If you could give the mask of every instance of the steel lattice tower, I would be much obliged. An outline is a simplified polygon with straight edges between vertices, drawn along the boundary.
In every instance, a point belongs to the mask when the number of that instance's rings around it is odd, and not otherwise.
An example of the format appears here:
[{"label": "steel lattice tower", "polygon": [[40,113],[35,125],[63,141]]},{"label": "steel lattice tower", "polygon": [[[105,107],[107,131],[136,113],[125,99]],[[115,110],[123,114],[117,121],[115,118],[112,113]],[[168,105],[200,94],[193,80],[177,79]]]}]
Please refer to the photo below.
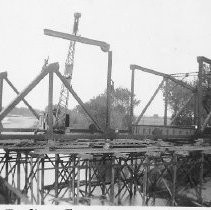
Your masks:
[{"label": "steel lattice tower", "polygon": [[[66,88],[64,84],[62,84],[61,89],[59,100],[57,107],[56,114],[56,127],[59,128],[63,128],[64,126],[66,113],[67,113],[69,97],[69,92],[67,88]],[[74,63],[75,47],[76,42],[74,41],[70,41],[70,43],[67,56],[65,63],[64,76],[71,85],[71,82],[73,70]],[[74,18],[73,34],[72,32],[73,35],[77,35],[78,29],[79,17],[80,19],[81,15],[80,13],[75,13],[74,16],[75,20]]]}]

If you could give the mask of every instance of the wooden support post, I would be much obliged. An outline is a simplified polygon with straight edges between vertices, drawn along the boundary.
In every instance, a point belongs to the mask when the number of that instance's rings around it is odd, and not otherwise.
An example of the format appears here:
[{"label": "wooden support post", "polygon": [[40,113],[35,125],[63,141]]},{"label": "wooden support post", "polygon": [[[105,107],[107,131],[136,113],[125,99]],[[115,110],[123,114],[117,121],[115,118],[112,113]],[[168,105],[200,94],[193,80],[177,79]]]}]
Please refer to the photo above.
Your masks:
[{"label": "wooden support post", "polygon": [[[28,152],[26,152],[25,155],[25,169],[24,167],[25,173],[25,186],[29,185],[28,184]],[[25,190],[25,192],[24,192],[27,197],[28,191],[28,187],[26,187]]]},{"label": "wooden support post", "polygon": [[[21,185],[20,173],[21,173],[20,169],[21,159],[20,161],[21,157],[21,153],[19,152],[17,152],[17,188],[20,192],[20,183]],[[21,201],[19,197],[17,200],[17,204],[20,204]]]},{"label": "wooden support post", "polygon": [[167,126],[167,118],[168,104],[168,79],[165,79],[165,98],[164,113],[164,126]]},{"label": "wooden support post", "polygon": [[113,205],[114,203],[114,186],[115,182],[114,184],[115,174],[115,157],[112,156],[111,161],[111,179],[110,194],[110,201]]},{"label": "wooden support post", "polygon": [[6,151],[5,156],[5,180],[7,183],[9,179],[8,175],[9,177],[9,172],[8,174],[9,170],[9,151]]},{"label": "wooden support post", "polygon": [[132,70],[131,79],[131,95],[130,100],[131,98],[130,105],[130,126],[129,130],[132,135],[132,133],[133,118],[134,116],[134,86],[135,80],[134,82],[135,76],[135,70]]},{"label": "wooden support post", "polygon": [[85,197],[89,196],[88,195],[88,161],[90,160],[87,160],[85,166],[86,164],[85,171]]},{"label": "wooden support post", "polygon": [[30,174],[31,174],[30,179],[30,184],[31,188],[30,186],[31,190],[31,203],[33,203],[34,199],[33,198],[34,194],[33,193],[33,173],[31,173],[33,171],[33,157],[31,157],[30,162],[30,172],[31,170]]},{"label": "wooden support post", "polygon": [[173,176],[172,191],[172,204],[170,205],[175,206],[176,191],[176,185],[177,171],[177,156],[174,152],[173,157]]},{"label": "wooden support post", "polygon": [[[55,183],[54,187],[55,193],[55,197],[57,200],[58,196],[58,190],[59,176],[59,154],[55,154]],[[55,205],[58,205],[59,204],[58,201],[55,201]]]},{"label": "wooden support post", "polygon": [[134,174],[132,173],[134,173],[133,168],[133,155],[131,152],[131,159],[130,163],[131,161],[130,165],[131,163],[130,177],[130,194],[129,192],[130,196],[130,204],[132,204],[133,189]]},{"label": "wooden support post", "polygon": [[203,204],[203,196],[202,191],[203,181],[204,175],[203,177],[204,173],[204,154],[202,150],[201,152],[201,157],[200,172],[200,179],[199,194],[199,201],[202,206]]},{"label": "wooden support post", "polygon": [[36,171],[37,179],[37,197],[36,195],[37,199],[36,202],[37,200],[36,204],[39,205],[40,203],[40,167],[39,169],[40,162],[40,158],[38,157],[39,160],[37,162],[37,167]]},{"label": "wooden support post", "polygon": [[144,171],[143,186],[143,196],[142,205],[145,206],[147,205],[147,201],[146,203],[147,198],[148,182],[148,176],[149,162],[149,158],[147,155],[145,161],[144,166],[145,170]]},{"label": "wooden support post", "polygon": [[91,197],[91,190],[92,176],[92,160],[88,160],[90,161],[88,162],[89,164],[88,165],[89,169],[88,167],[89,171],[88,175],[89,173],[89,177],[88,182],[89,182],[88,187],[88,196]]},{"label": "wooden support post", "polygon": [[163,84],[165,80],[162,80],[162,81],[159,85],[157,89],[156,89],[154,93],[147,104],[144,108],[141,113],[137,119],[135,124],[138,125],[139,123],[139,122],[143,116],[147,109],[150,105],[152,101],[153,101],[155,97],[163,85]]},{"label": "wooden support post", "polygon": [[79,203],[80,193],[79,189],[80,191],[80,157],[78,157],[78,161],[77,172],[77,192],[76,205],[80,204]]},{"label": "wooden support post", "polygon": [[45,163],[45,158],[43,158],[45,157],[41,158],[41,205],[44,205],[44,183],[45,175],[44,177]]},{"label": "wooden support post", "polygon": [[112,93],[111,81],[112,65],[112,51],[109,51],[108,54],[108,64],[107,79],[107,99],[106,114],[106,127],[108,131],[110,129],[110,125],[111,111],[111,91]]},{"label": "wooden support post", "polygon": [[75,171],[75,167],[76,163],[75,165],[76,160],[74,159],[76,158],[74,155],[72,162],[72,194],[73,204],[77,203],[76,202],[75,195],[75,179],[76,175]]},{"label": "wooden support post", "polygon": [[121,157],[119,157],[118,169],[117,174],[118,172],[118,205],[121,205],[121,191],[120,193],[121,189],[121,169],[122,171],[121,162]]},{"label": "wooden support post", "polygon": [[51,144],[53,140],[53,72],[49,72],[49,85],[48,106],[48,130],[49,140]]}]

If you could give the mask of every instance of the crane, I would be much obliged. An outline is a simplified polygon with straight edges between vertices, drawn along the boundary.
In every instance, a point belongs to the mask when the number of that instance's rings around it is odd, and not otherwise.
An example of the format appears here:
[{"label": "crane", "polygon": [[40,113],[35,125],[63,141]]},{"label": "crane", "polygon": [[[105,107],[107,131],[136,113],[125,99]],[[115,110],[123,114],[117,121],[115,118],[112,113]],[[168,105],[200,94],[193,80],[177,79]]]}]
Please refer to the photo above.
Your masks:
[{"label": "crane", "polygon": [[[61,131],[62,130],[66,127],[65,124],[66,121],[69,121],[69,116],[67,115],[69,96],[69,92],[68,90],[62,82],[62,84],[59,99],[59,101],[57,105],[56,110],[54,110],[55,117],[55,121],[54,128]],[[70,84],[71,84],[73,69],[74,64],[75,46],[76,42],[74,41],[70,41],[69,47],[65,64],[64,74],[63,75],[69,83]],[[72,34],[76,36],[78,32],[78,26],[81,15],[80,13],[76,13],[74,15],[74,19],[73,32]]]}]

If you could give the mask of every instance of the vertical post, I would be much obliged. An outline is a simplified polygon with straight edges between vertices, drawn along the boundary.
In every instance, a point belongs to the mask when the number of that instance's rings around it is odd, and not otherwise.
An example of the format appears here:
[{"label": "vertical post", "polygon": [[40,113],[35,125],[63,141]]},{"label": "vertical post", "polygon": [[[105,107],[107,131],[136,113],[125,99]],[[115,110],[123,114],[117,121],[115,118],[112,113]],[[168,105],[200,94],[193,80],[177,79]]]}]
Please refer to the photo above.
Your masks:
[{"label": "vertical post", "polygon": [[33,194],[33,173],[31,173],[32,172],[33,170],[33,158],[31,155],[30,166],[30,172],[31,170],[30,174],[31,174],[30,180],[31,192],[31,202],[32,204],[34,199],[33,198],[34,195]]},{"label": "vertical post", "polygon": [[142,205],[144,206],[148,205],[147,204],[146,200],[147,196],[148,180],[148,174],[149,162],[149,158],[150,157],[146,156],[144,167],[145,168],[144,172],[143,183],[143,196]]},{"label": "vertical post", "polygon": [[78,157],[78,163],[77,170],[78,168],[77,173],[77,194],[76,203],[78,206],[79,200],[80,191],[79,193],[80,184],[80,157]]},{"label": "vertical post", "polygon": [[[25,173],[25,186],[26,186],[28,185],[27,181],[28,183],[28,154],[26,151],[25,156],[25,169],[24,167]],[[27,195],[28,191],[27,189],[29,188],[27,187],[26,188],[24,193]]]},{"label": "vertical post", "polygon": [[45,163],[45,159],[46,158],[42,157],[41,162],[41,205],[44,205],[44,171]]},{"label": "vertical post", "polygon": [[40,168],[39,167],[40,163],[40,159],[38,156],[37,167],[37,171],[36,169],[37,177],[37,203],[35,204],[39,205],[40,203]]},{"label": "vertical post", "polygon": [[[19,152],[17,152],[17,188],[20,192],[20,165],[21,153]],[[21,200],[20,202],[20,198],[17,199],[17,204],[20,204]]]},{"label": "vertical post", "polygon": [[115,171],[115,159],[112,155],[111,160],[111,180],[110,195],[110,201],[113,205],[114,201],[114,185]]},{"label": "vertical post", "polygon": [[173,157],[173,178],[172,193],[172,206],[175,206],[175,202],[176,188],[176,183],[177,169],[177,156],[174,152]]},{"label": "vertical post", "polygon": [[117,174],[118,172],[118,205],[122,204],[121,203],[121,195],[120,197],[121,191],[120,193],[121,189],[121,169],[122,171],[121,162],[121,157],[119,157],[118,170]]},{"label": "vertical post", "polygon": [[[59,177],[59,154],[55,154],[55,187],[54,185],[55,193],[55,198],[58,198],[58,185],[59,179],[58,181]],[[55,205],[58,205],[58,201],[57,202],[56,200]]]},{"label": "vertical post", "polygon": [[131,95],[130,110],[130,126],[129,131],[132,135],[132,126],[133,122],[134,108],[134,83],[135,71],[136,70],[132,69],[131,82]]},{"label": "vertical post", "polygon": [[132,204],[131,201],[132,203],[133,189],[133,182],[134,176],[133,171],[134,173],[133,168],[133,153],[131,153],[131,168],[130,175],[131,173],[130,184],[130,194],[129,192],[130,196],[130,204]]},{"label": "vertical post", "polygon": [[5,181],[7,181],[8,182],[9,177],[8,179],[9,173],[8,175],[9,169],[9,151],[6,150],[5,159],[5,165],[6,163],[5,168]]},{"label": "vertical post", "polygon": [[72,166],[72,196],[73,202],[75,205],[75,156],[73,157]]},{"label": "vertical post", "polygon": [[199,65],[198,80],[197,90],[198,102],[197,107],[198,111],[197,109],[198,115],[197,113],[198,117],[198,120],[197,125],[199,130],[201,130],[202,114],[202,92],[203,94],[202,85],[202,77],[203,65],[203,61],[201,57],[197,57],[197,61]]},{"label": "vertical post", "polygon": [[167,115],[168,101],[168,79],[165,79],[165,100],[164,115],[164,126],[167,126]]},{"label": "vertical post", "polygon": [[200,186],[199,191],[199,199],[200,197],[199,201],[201,205],[203,205],[203,201],[202,190],[203,181],[204,167],[204,154],[202,150],[201,152],[201,157],[200,172],[200,184],[199,188]]},{"label": "vertical post", "polygon": [[49,125],[48,131],[49,139],[49,143],[52,143],[53,139],[53,73],[51,70],[49,73],[49,86],[48,101],[48,127]]},{"label": "vertical post", "polygon": [[[3,77],[0,77],[0,113],[2,110],[2,106],[3,92]],[[2,122],[0,122],[0,128],[2,128]],[[1,129],[0,132],[1,134]]]},{"label": "vertical post", "polygon": [[107,131],[110,127],[111,107],[111,90],[112,92],[111,85],[111,81],[112,65],[112,51],[108,51],[108,64],[107,79],[107,105],[106,110],[107,108],[106,115],[106,125]]},{"label": "vertical post", "polygon": [[92,160],[89,160],[88,164],[89,162],[88,166],[89,166],[88,170],[89,168],[89,176],[88,183],[89,181],[88,188],[88,193],[89,191],[88,196],[91,197],[91,190],[92,176],[92,169],[91,171],[92,164]]},{"label": "vertical post", "polygon": [[198,91],[195,92],[197,93],[194,93],[194,125],[198,125],[198,97],[197,99],[198,93],[197,94]]},{"label": "vertical post", "polygon": [[86,165],[85,170],[85,197],[87,197],[88,185],[88,160],[86,160],[86,164],[84,165]]}]

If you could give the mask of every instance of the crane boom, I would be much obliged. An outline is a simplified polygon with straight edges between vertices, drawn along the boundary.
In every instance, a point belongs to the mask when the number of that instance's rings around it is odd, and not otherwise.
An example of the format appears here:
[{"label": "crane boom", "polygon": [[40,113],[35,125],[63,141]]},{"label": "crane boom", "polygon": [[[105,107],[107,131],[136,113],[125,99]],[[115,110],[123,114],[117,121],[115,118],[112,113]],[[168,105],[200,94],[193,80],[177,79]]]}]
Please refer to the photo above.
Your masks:
[{"label": "crane boom", "polygon": [[[65,126],[65,119],[67,112],[68,109],[69,93],[68,89],[66,88],[64,84],[62,84],[60,94],[59,101],[57,105],[56,112],[56,118],[55,127],[59,129],[63,129]],[[70,41],[68,52],[65,63],[64,75],[63,76],[65,77],[69,84],[71,84],[71,82],[73,70],[74,63],[75,47],[76,42],[74,41]],[[73,30],[72,34],[76,36],[78,32],[78,29],[79,19],[81,16],[81,14],[79,13],[75,13],[74,16],[74,21]]]}]

